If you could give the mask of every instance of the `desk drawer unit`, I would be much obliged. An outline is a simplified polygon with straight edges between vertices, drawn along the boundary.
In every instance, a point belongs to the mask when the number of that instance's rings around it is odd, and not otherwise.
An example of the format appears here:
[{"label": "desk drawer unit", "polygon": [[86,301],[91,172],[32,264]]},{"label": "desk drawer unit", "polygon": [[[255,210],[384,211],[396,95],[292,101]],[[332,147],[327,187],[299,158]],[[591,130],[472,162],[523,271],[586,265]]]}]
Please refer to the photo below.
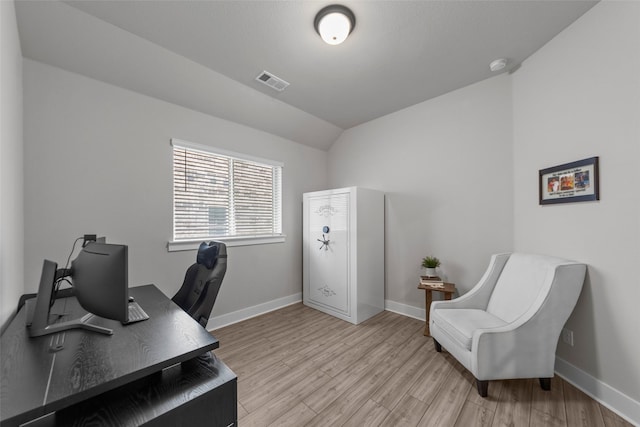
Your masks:
[{"label": "desk drawer unit", "polygon": [[35,421],[27,424],[28,427],[78,427],[82,426],[103,427],[167,427],[188,427],[199,426],[224,427],[237,425],[237,377],[223,362],[207,353],[206,355],[175,365],[148,377],[97,396]]}]

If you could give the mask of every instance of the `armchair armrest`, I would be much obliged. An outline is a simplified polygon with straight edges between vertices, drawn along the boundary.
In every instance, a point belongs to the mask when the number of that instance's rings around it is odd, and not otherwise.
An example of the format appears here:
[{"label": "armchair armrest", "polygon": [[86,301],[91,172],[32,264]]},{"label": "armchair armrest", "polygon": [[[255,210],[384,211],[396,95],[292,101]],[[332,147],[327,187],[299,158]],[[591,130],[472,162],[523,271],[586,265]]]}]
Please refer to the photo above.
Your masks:
[{"label": "armchair armrest", "polygon": [[514,321],[502,327],[489,329],[479,329],[474,332],[472,343],[472,371],[479,380],[514,378],[545,378],[552,377],[554,373],[555,353],[560,332],[576,303],[582,288],[586,268],[584,264],[572,263],[557,266],[554,274],[550,281],[550,288],[541,301],[536,301],[528,311]]},{"label": "armchair armrest", "polygon": [[492,255],[488,268],[477,284],[467,293],[453,300],[445,301],[434,301],[431,306],[431,312],[436,309],[486,309],[491,294],[504,267],[510,255],[509,253]]}]

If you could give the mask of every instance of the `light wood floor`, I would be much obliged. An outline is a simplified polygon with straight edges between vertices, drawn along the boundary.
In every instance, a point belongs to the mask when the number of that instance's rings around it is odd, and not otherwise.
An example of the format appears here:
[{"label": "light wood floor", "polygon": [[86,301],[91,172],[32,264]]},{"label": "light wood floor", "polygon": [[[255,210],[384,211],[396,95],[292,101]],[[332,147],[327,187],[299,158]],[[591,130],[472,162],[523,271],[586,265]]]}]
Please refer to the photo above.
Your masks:
[{"label": "light wood floor", "polygon": [[238,376],[238,414],[240,427],[264,425],[285,426],[544,426],[631,426],[622,419],[558,377],[553,379],[551,392],[542,391],[536,380],[491,381],[489,385],[489,396],[483,399],[478,396],[472,376],[445,351],[436,354],[431,338],[423,337],[424,322],[386,311],[356,326],[302,305],[296,304],[280,310],[213,331],[221,346],[215,352]]}]

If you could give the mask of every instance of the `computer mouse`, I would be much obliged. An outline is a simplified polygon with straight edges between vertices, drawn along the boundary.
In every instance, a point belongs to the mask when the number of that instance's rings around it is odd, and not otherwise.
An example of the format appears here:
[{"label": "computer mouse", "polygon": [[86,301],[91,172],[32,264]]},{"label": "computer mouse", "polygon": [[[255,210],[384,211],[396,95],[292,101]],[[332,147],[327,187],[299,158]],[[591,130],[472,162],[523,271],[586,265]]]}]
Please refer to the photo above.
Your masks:
[{"label": "computer mouse", "polygon": [[129,295],[128,300],[130,303],[135,301],[134,297],[130,296]]}]

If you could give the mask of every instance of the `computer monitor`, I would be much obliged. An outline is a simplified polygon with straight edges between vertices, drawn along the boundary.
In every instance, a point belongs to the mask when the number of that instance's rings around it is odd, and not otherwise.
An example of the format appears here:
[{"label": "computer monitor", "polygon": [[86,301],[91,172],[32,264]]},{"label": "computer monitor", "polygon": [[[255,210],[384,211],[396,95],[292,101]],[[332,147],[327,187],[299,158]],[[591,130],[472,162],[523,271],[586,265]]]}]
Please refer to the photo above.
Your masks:
[{"label": "computer monitor", "polygon": [[[89,319],[94,315],[123,322],[128,321],[128,249],[126,245],[119,245],[93,242],[86,245],[73,262],[70,270],[58,269],[56,263],[48,260],[44,261],[39,289],[35,302],[27,301],[27,324],[30,337],[46,335],[66,330],[79,328],[111,335],[114,330],[88,323]],[[57,323],[49,323],[50,309],[55,297],[54,293],[56,281],[67,275],[71,275],[74,292],[81,306],[90,313],[79,319]]]},{"label": "computer monitor", "polygon": [[128,247],[123,245],[92,242],[85,246],[72,263],[71,276],[75,294],[80,304],[85,310],[98,316],[123,322],[128,321]]}]

